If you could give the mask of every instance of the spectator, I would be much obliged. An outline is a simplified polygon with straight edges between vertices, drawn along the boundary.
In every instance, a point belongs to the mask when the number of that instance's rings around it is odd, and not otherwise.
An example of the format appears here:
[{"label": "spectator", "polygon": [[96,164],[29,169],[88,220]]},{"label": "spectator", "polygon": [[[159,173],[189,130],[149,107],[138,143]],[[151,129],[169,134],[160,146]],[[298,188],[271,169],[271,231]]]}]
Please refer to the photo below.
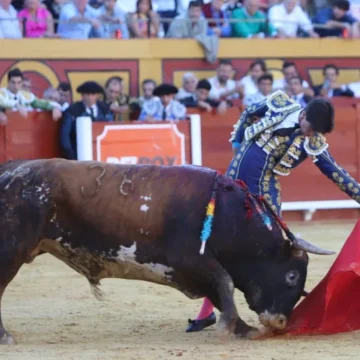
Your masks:
[{"label": "spectator", "polygon": [[218,100],[221,98],[231,100],[239,97],[239,92],[241,85],[237,86],[235,81],[231,79],[233,75],[233,67],[231,61],[227,60],[221,60],[217,69],[217,75],[209,79],[208,79],[211,85],[211,89],[209,95],[210,99]]},{"label": "spectator", "polygon": [[100,15],[99,19],[102,23],[101,30],[101,38],[115,38],[129,39],[129,33],[128,28],[126,22],[126,18],[125,14],[121,9],[116,3],[116,0],[104,0],[103,5],[99,7],[98,12],[99,10]]},{"label": "spectator", "polygon": [[155,97],[153,94],[154,90],[156,86],[156,82],[151,79],[147,79],[142,82],[142,91],[143,95],[139,97],[139,98],[129,102],[129,106],[132,112],[131,117],[132,115],[132,119],[137,119],[142,107],[143,107],[145,102],[153,100]]},{"label": "spectator", "polygon": [[242,7],[242,1],[240,0],[228,0],[225,5],[223,10],[227,13],[230,18],[231,16],[231,14],[234,10]]},{"label": "spectator", "polygon": [[206,19],[208,19],[208,35],[216,35],[220,37],[231,37],[231,26],[230,26],[228,13],[224,12],[222,9],[224,5],[224,0],[212,0],[212,1],[202,6],[202,11]]},{"label": "spectator", "polygon": [[136,12],[129,16],[129,27],[132,37],[139,38],[154,38],[158,37],[159,29],[159,18],[157,13],[153,11],[152,4],[151,0],[137,0],[136,7]]},{"label": "spectator", "polygon": [[97,19],[98,15],[98,10],[94,9],[88,4],[88,0],[74,0],[65,4],[64,4],[60,12],[58,31],[58,35],[63,38],[74,39],[87,39],[90,37],[100,37],[101,33],[100,34],[101,24]]},{"label": "spectator", "polygon": [[50,87],[46,89],[43,94],[43,99],[46,100],[53,101],[59,103],[60,103],[60,97],[59,93],[56,88]]},{"label": "spectator", "polygon": [[29,92],[32,92],[32,83],[30,79],[26,77],[25,78],[24,76],[23,81],[22,89]]},{"label": "spectator", "polygon": [[219,101],[215,100],[209,98],[209,93],[211,89],[211,84],[207,79],[203,79],[198,82],[196,89],[196,93],[193,95],[188,97],[181,100],[181,103],[187,107],[199,108],[208,112],[212,112],[215,108],[218,113],[222,114],[226,112],[227,108],[233,104],[227,102],[223,100]]},{"label": "spectator", "polygon": [[350,6],[349,0],[336,0],[332,8],[328,8],[320,9],[316,14],[312,20],[313,24],[321,24],[326,26],[326,28],[316,28],[315,26],[315,30],[319,35],[321,37],[342,37],[344,29],[350,30],[356,22],[355,18],[348,13]]},{"label": "spectator", "polygon": [[156,87],[156,83],[155,81],[150,79],[147,79],[142,82],[142,88],[143,96],[139,97],[139,104],[142,108],[142,106],[145,101],[152,100],[154,97],[153,93]]},{"label": "spectator", "polygon": [[33,38],[54,37],[54,25],[52,16],[50,12],[44,7],[42,5],[39,0],[25,0],[25,8],[18,13],[18,17],[23,21],[25,18],[25,37],[29,38]]},{"label": "spectator", "polygon": [[313,97],[308,95],[303,92],[302,80],[300,76],[295,76],[289,79],[289,93],[290,97],[299,103],[304,108],[309,102],[312,98]]},{"label": "spectator", "polygon": [[258,93],[259,89],[258,88],[258,79],[267,72],[266,63],[262,60],[255,60],[250,66],[250,74],[242,78],[239,83],[241,86],[241,92],[242,96],[250,96]]},{"label": "spectator", "polygon": [[202,36],[207,34],[208,25],[207,24],[207,20],[202,16],[201,7],[201,2],[194,0],[190,1],[188,11],[186,14],[177,16],[171,23],[166,37],[175,38],[194,38],[198,36]]},{"label": "spectator", "polygon": [[269,20],[276,30],[281,37],[296,38],[298,34],[299,28],[308,36],[315,38],[320,36],[314,31],[310,20],[308,16],[300,6],[297,0],[283,0],[283,2],[279,4],[272,6],[269,10]]},{"label": "spectator", "polygon": [[0,0],[0,38],[4,38],[17,39],[22,38],[22,35],[20,23],[17,17],[17,12],[11,4],[11,0]]},{"label": "spectator", "polygon": [[124,93],[123,82],[123,78],[116,76],[114,76],[109,78],[106,82],[105,87],[105,93],[106,97],[105,102],[109,106],[110,110],[114,115],[115,120],[119,121],[124,120],[124,116],[129,110],[129,96]]},{"label": "spectator", "polygon": [[232,29],[232,37],[251,38],[262,38],[266,36],[266,35],[271,37],[276,35],[276,31],[271,24],[267,23],[265,14],[259,9],[259,0],[245,0],[243,7],[235,9],[232,13],[232,19],[239,21],[231,23]]},{"label": "spectator", "polygon": [[339,74],[339,70],[337,66],[332,64],[328,64],[323,68],[324,84],[320,85],[314,87],[315,94],[316,96],[329,97],[339,96],[346,97],[353,97],[354,95],[353,91],[350,90],[349,87],[344,84],[339,84],[337,80]]},{"label": "spectator", "polygon": [[176,96],[176,99],[180,100],[187,97],[191,96],[195,93],[198,80],[195,74],[191,72],[185,72],[182,78],[182,85],[183,87],[179,89],[179,91]]},{"label": "spectator", "polygon": [[76,128],[76,118],[82,116],[90,116],[93,121],[113,121],[113,117],[105,103],[99,100],[99,95],[103,93],[102,87],[94,81],[89,81],[82,84],[77,88],[77,92],[81,94],[82,100],[72,104],[64,114],[64,115],[60,130],[60,144],[66,159],[75,160],[77,159]]},{"label": "spectator", "polygon": [[183,120],[186,118],[186,107],[178,101],[174,99],[174,95],[178,92],[178,89],[174,86],[170,84],[161,84],[154,89],[153,96],[159,97],[145,102],[138,120],[145,121],[156,121],[154,122],[169,120],[167,121],[172,121]]},{"label": "spectator", "polygon": [[[274,90],[282,90],[288,93],[289,89],[288,80],[293,77],[298,76],[299,76],[296,66],[294,62],[290,62],[284,61],[282,68],[284,78],[275,81],[273,86]],[[308,95],[310,96],[314,96],[314,92],[313,90],[308,83],[304,79],[302,82],[303,92]]]},{"label": "spectator", "polygon": [[258,89],[259,89],[257,93],[248,95],[245,95],[243,102],[243,104],[247,106],[260,102],[266,98],[272,93],[273,81],[273,76],[270,74],[262,74],[258,79]]},{"label": "spectator", "polygon": [[[172,19],[176,17],[183,9],[181,9],[181,4],[182,6],[184,2],[187,2],[184,0],[153,0],[153,6],[155,11],[156,11],[160,18],[168,19]],[[167,32],[169,27],[169,22],[165,21],[162,25],[162,30],[164,36]],[[185,10],[186,12],[187,6]]]},{"label": "spectator", "polygon": [[22,116],[27,117],[27,109],[36,109],[52,111],[52,115],[54,122],[61,118],[60,104],[56,103],[56,102],[39,99],[32,93],[26,91],[22,89],[23,85],[23,74],[18,68],[14,68],[8,72],[7,76],[8,80],[8,88],[1,88],[0,91],[1,102],[6,109],[18,110]]},{"label": "spectator", "polygon": [[71,93],[71,88],[70,84],[65,82],[60,82],[57,88],[59,95],[59,104],[60,102],[62,112],[64,112],[68,109],[70,105]]}]

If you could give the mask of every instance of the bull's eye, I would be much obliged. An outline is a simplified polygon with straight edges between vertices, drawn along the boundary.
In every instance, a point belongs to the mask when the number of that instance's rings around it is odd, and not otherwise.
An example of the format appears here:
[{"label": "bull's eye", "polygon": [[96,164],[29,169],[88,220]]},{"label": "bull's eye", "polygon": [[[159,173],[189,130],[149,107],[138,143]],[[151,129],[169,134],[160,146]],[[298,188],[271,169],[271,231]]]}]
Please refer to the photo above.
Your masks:
[{"label": "bull's eye", "polygon": [[291,287],[295,287],[297,284],[299,277],[300,276],[298,271],[294,270],[290,271],[286,274],[286,283]]}]

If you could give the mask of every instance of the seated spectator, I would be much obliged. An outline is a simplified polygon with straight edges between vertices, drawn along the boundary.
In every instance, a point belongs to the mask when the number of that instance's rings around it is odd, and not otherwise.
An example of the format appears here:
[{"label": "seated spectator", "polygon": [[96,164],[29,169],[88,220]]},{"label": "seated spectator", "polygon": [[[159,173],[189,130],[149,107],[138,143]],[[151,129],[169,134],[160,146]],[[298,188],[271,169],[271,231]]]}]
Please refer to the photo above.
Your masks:
[{"label": "seated spectator", "polygon": [[313,97],[308,95],[303,92],[302,79],[300,76],[295,76],[291,78],[290,78],[288,84],[289,82],[289,96],[296,101],[301,104],[302,107],[305,107],[309,102],[312,98]]},{"label": "seated spectator", "polygon": [[[136,4],[137,0],[125,0],[127,1],[121,0],[117,0],[117,4],[125,14],[128,14],[136,12]],[[168,0],[164,0],[166,1]]]},{"label": "seated spectator", "polygon": [[129,26],[130,32],[132,37],[137,38],[154,38],[158,37],[159,29],[159,18],[157,13],[153,11],[152,6],[151,0],[138,0],[136,4],[136,12],[129,16]]},{"label": "seated spectator", "polygon": [[116,3],[116,0],[104,0],[102,6],[100,6],[98,10],[100,15],[98,19],[101,21],[101,38],[114,38],[129,39],[129,33],[128,28],[126,22],[126,18],[125,14],[121,9]]},{"label": "seated spectator", "polygon": [[283,2],[275,5],[270,8],[268,16],[270,22],[274,27],[278,33],[281,37],[292,38],[296,38],[300,29],[308,36],[315,38],[320,36],[314,31],[310,20],[308,16],[304,11],[299,4],[297,0],[283,0]]},{"label": "seated spectator", "polygon": [[191,72],[185,72],[182,78],[182,85],[183,87],[179,89],[179,91],[176,96],[176,99],[179,100],[191,96],[195,93],[198,80],[195,74]]},{"label": "seated spectator", "polygon": [[188,108],[189,107],[194,108],[198,108],[206,111],[211,113],[215,108],[218,113],[222,114],[226,112],[228,106],[231,107],[231,103],[223,100],[219,101],[215,100],[209,98],[209,93],[211,89],[211,85],[207,79],[203,79],[198,82],[195,94],[191,96],[184,98],[180,102]]},{"label": "seated spectator", "polygon": [[220,37],[231,37],[231,26],[230,26],[228,13],[224,12],[222,9],[224,5],[224,0],[213,0],[207,4],[203,4],[202,9],[203,14],[208,21],[208,35],[216,35]]},{"label": "seated spectator", "polygon": [[18,39],[22,38],[22,34],[20,22],[17,17],[17,12],[11,4],[11,0],[0,0],[0,38]]},{"label": "seated spectator", "polygon": [[350,4],[348,0],[336,0],[332,8],[328,8],[320,9],[316,14],[312,20],[313,24],[319,24],[326,25],[326,28],[318,28],[317,29],[315,25],[315,30],[319,35],[321,37],[342,37],[344,29],[350,30],[355,22],[356,24],[356,19],[348,13],[350,8]]},{"label": "seated spectator", "polygon": [[[284,61],[283,65],[282,66],[282,70],[284,77],[284,78],[274,81],[273,89],[276,90],[282,90],[288,93],[289,93],[289,87],[288,82],[290,78],[297,76],[299,76],[296,66],[297,65],[293,62]],[[303,92],[308,95],[310,96],[314,96],[314,92],[313,90],[308,83],[304,79],[302,82]]]},{"label": "seated spectator", "polygon": [[46,89],[43,94],[43,99],[46,100],[53,101],[59,103],[60,103],[60,97],[59,93],[56,88],[50,87]]},{"label": "seated spectator", "polygon": [[351,91],[347,85],[338,83],[337,79],[339,74],[339,70],[337,66],[332,64],[327,64],[323,69],[324,83],[320,85],[314,87],[315,94],[316,96],[329,97],[339,96],[348,97],[353,97],[354,93]]},{"label": "seated spectator", "polygon": [[156,83],[155,81],[150,79],[147,79],[142,82],[142,88],[143,96],[140,96],[139,99],[139,104],[141,108],[143,104],[146,101],[152,100],[155,96],[154,97],[153,93],[156,87]]},{"label": "seated spectator", "polygon": [[[189,0],[152,0],[154,10],[158,14],[160,18],[168,19],[172,19],[176,17],[176,16],[180,14],[186,13]],[[164,36],[167,32],[170,24],[167,21],[161,24],[163,34]],[[184,10],[184,5],[186,6]],[[186,3],[188,4],[183,4]]]},{"label": "seated spectator", "polygon": [[60,119],[62,115],[60,108],[61,108],[60,104],[55,102],[42,99],[38,99],[33,93],[26,91],[22,89],[23,85],[23,74],[18,68],[14,68],[8,72],[7,76],[8,80],[8,88],[0,88],[0,95],[2,107],[5,109],[11,109],[15,111],[19,111],[22,116],[26,117],[28,110],[38,109],[43,110],[52,111],[52,117],[55,122]]},{"label": "seated spectator", "polygon": [[82,100],[72,104],[64,114],[63,120],[61,124],[60,133],[60,144],[65,158],[71,160],[77,160],[76,128],[76,119],[81,116],[87,116],[91,117],[92,121],[113,121],[113,116],[109,110],[108,106],[103,102],[99,100],[99,95],[103,93],[103,89],[100,85],[93,81],[89,81],[82,84],[77,88],[77,92],[81,94]]},{"label": "seated spectator", "polygon": [[25,78],[24,76],[23,81],[22,89],[29,92],[32,92],[32,83],[30,79],[26,77]]},{"label": "seated spectator", "polygon": [[263,38],[266,36],[272,37],[276,35],[276,31],[271,24],[267,23],[265,14],[259,9],[260,5],[258,0],[244,0],[244,6],[236,9],[233,11],[231,17],[238,22],[231,22],[232,30],[232,37],[249,38]]},{"label": "seated spectator", "polygon": [[217,69],[217,75],[208,79],[211,85],[211,89],[209,95],[210,98],[216,100],[220,100],[220,98],[229,100],[234,99],[239,97],[239,91],[241,87],[240,84],[238,87],[235,81],[231,79],[233,75],[233,68],[232,64],[230,60],[221,60]]},{"label": "seated spectator", "polygon": [[267,72],[266,63],[262,60],[255,60],[250,66],[250,74],[242,78],[239,83],[242,87],[241,91],[242,97],[246,96],[250,96],[258,93],[259,89],[258,88],[258,79]]},{"label": "seated spectator", "polygon": [[59,104],[61,105],[61,109],[63,113],[64,112],[68,109],[70,105],[71,93],[71,88],[70,84],[65,82],[60,82],[57,88],[59,95]]},{"label": "seated spectator", "polygon": [[166,37],[173,38],[194,38],[198,36],[202,36],[207,34],[208,25],[206,19],[202,16],[201,7],[201,1],[192,0],[189,4],[188,10],[186,14],[177,16],[171,23]]},{"label": "seated spectator", "polygon": [[123,78],[116,76],[114,76],[109,78],[106,82],[105,87],[105,103],[109,106],[110,110],[114,115],[115,121],[125,120],[124,118],[125,114],[127,114],[129,110],[129,96],[125,94],[124,95]]},{"label": "seated spectator", "polygon": [[153,99],[145,102],[138,120],[145,121],[171,121],[184,120],[186,117],[186,107],[178,101],[173,98],[178,91],[178,89],[174,86],[170,84],[161,84],[154,89],[153,95],[157,97]]},{"label": "seated spectator", "polygon": [[101,24],[97,19],[98,15],[98,11],[90,6],[87,0],[74,0],[65,4],[64,4],[60,12],[58,30],[58,34],[61,38],[76,39],[87,39],[93,37],[101,37]]},{"label": "seated spectator", "polygon": [[54,26],[53,19],[51,14],[40,2],[40,0],[25,0],[25,8],[18,13],[18,17],[22,20],[26,19],[25,26],[25,36],[28,38],[33,38],[54,37]]},{"label": "seated spectator", "polygon": [[264,74],[259,77],[257,81],[258,83],[258,92],[254,94],[246,95],[245,96],[243,100],[243,104],[247,106],[260,102],[266,98],[272,93],[273,83],[273,76],[270,74]]}]

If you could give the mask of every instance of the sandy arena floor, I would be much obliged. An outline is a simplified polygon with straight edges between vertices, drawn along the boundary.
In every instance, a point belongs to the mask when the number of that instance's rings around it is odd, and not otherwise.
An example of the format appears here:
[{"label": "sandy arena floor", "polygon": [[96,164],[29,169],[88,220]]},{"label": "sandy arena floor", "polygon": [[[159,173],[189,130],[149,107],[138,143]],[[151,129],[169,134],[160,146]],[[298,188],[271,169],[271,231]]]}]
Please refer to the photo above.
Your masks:
[{"label": "sandy arena floor", "polygon": [[[0,347],[0,359],[20,360],[24,359],[105,360],[115,359],[128,360],[192,359],[196,360],[209,359],[299,360],[338,359],[360,359],[360,332],[344,334],[328,337],[282,339],[278,338],[259,341],[231,340],[221,344],[215,335],[215,326],[200,333],[186,334],[184,330],[188,317],[196,316],[201,300],[191,300],[175,290],[162,286],[148,283],[113,279],[102,281],[102,288],[106,295],[103,301],[96,300],[92,295],[87,280],[50,255],[42,255],[29,265],[24,265],[20,272],[8,288],[3,300],[3,315],[5,327],[17,338],[18,345]],[[339,251],[353,228],[355,221],[346,222],[329,222],[310,224],[290,224],[293,232],[301,232],[304,238],[313,241],[320,246]],[[312,256],[306,289],[311,290],[325,274],[334,260],[335,256],[326,257]],[[257,316],[248,309],[241,294],[237,291],[236,298],[239,312],[241,317],[250,324],[257,325]]]}]

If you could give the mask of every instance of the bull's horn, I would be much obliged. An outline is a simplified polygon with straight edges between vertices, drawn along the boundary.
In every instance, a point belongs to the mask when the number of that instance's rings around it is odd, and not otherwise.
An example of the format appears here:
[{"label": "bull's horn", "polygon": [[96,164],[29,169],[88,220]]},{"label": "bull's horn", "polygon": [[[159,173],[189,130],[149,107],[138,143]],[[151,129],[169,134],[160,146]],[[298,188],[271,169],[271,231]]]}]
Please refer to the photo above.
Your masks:
[{"label": "bull's horn", "polygon": [[303,250],[309,253],[320,255],[331,255],[335,254],[335,252],[323,249],[311,244],[300,238],[295,238],[292,243],[294,247],[295,248],[299,250]]}]

